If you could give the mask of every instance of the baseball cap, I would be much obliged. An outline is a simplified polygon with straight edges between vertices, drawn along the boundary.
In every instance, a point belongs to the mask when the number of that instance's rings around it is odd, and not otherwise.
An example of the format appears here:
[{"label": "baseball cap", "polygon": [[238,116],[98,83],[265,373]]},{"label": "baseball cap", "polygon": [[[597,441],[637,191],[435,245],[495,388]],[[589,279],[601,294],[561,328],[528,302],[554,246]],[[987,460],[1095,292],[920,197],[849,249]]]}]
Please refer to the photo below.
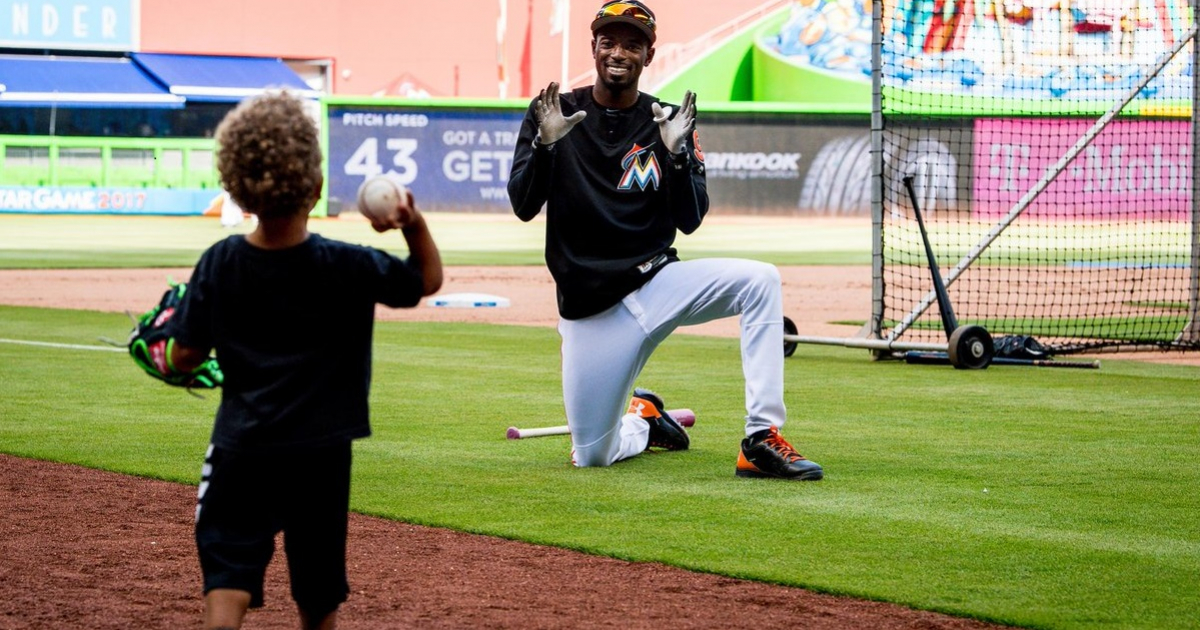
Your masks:
[{"label": "baseball cap", "polygon": [[591,29],[593,33],[606,25],[619,22],[630,24],[638,28],[648,39],[652,45],[656,40],[656,22],[653,12],[638,0],[613,0],[605,3],[599,10],[591,25]]}]

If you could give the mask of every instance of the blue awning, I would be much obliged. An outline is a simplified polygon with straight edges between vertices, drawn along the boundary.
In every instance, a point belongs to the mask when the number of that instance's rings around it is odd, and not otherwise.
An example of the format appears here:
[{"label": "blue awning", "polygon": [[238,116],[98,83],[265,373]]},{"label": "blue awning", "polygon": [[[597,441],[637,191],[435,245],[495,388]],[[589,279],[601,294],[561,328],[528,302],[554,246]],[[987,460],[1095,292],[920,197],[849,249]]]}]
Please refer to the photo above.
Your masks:
[{"label": "blue awning", "polygon": [[171,94],[183,97],[190,101],[234,102],[274,89],[287,89],[298,96],[315,98],[321,95],[309,87],[302,78],[278,58],[214,56],[185,55],[152,53],[133,53],[133,60],[169,89]]},{"label": "blue awning", "polygon": [[183,106],[184,99],[170,93],[147,75],[129,59],[110,58],[0,55],[0,105],[32,107],[149,107],[178,108]]}]

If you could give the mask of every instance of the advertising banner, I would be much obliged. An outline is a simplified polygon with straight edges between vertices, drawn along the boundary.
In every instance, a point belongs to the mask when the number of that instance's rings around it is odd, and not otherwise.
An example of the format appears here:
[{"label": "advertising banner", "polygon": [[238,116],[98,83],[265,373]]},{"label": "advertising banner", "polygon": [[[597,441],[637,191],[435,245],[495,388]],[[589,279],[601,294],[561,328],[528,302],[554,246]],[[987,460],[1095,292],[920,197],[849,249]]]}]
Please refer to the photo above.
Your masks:
[{"label": "advertising banner", "polygon": [[929,219],[943,213],[968,213],[972,207],[972,180],[974,160],[973,118],[940,119],[937,125],[905,125],[903,121],[889,121],[882,140],[883,164],[883,201],[885,214],[906,213],[911,204],[909,193],[903,182],[909,177],[920,208]]},{"label": "advertising banner", "polygon": [[221,191],[210,189],[114,188],[106,187],[38,187],[0,186],[0,213],[59,214],[79,214],[198,215],[203,213]]},{"label": "advertising banner", "polygon": [[[435,211],[512,212],[507,195],[507,183],[516,136],[525,110],[485,111],[349,106],[329,107],[329,215],[353,210],[358,187],[366,178],[389,170],[400,176],[420,199],[421,208]],[[869,215],[869,121],[865,116],[841,121],[787,114],[746,116],[717,114],[704,114],[698,123],[705,161],[712,212],[841,215]]]},{"label": "advertising banner", "polygon": [[[1030,206],[1023,216],[1065,218],[1071,217],[1101,219],[1116,216],[1164,220],[1182,220],[1190,216],[1191,150],[1190,121],[1143,120],[1112,122],[1084,149]],[[980,119],[975,122],[974,191],[976,216],[997,218],[1007,214],[1091,127],[1094,120],[1068,120]]]},{"label": "advertising banner", "polygon": [[710,113],[698,122],[699,135],[705,156],[711,211],[744,214],[762,213],[818,215],[870,215],[869,120],[865,117],[838,122],[794,115],[757,116],[750,120]]},{"label": "advertising banner", "polygon": [[512,212],[507,195],[507,185],[517,134],[525,111],[498,111],[353,107],[329,107],[329,169],[328,214],[333,217],[344,211],[353,211],[358,187],[368,177],[386,172],[395,173],[417,195],[422,211]]},{"label": "advertising banner", "polygon": [[138,49],[138,26],[139,0],[0,0],[0,47],[39,49],[72,49],[129,51]]}]

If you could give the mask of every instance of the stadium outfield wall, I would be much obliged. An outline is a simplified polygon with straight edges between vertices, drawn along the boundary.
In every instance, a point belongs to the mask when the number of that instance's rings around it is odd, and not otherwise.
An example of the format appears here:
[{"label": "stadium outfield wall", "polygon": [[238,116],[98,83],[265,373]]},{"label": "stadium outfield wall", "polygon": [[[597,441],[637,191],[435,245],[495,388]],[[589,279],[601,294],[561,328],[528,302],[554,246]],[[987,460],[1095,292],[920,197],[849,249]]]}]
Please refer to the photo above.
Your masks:
[{"label": "stadium outfield wall", "polygon": [[0,135],[0,213],[47,214],[114,214],[191,215],[203,213],[220,191],[214,165],[214,148],[212,139],[166,139]]},{"label": "stadium outfield wall", "polygon": [[[313,214],[324,217],[353,211],[356,189],[367,176],[387,171],[398,173],[419,196],[423,209],[447,212],[512,212],[507,196],[507,179],[519,126],[528,102],[509,100],[429,100],[328,97],[321,101],[319,118],[326,148],[326,192]],[[869,214],[867,191],[869,118],[865,113],[845,114],[818,107],[748,102],[707,104],[702,101],[698,125],[706,161],[713,212],[745,214]],[[211,139],[163,139],[0,135],[0,213],[50,214],[201,215],[220,192]]]},{"label": "stadium outfield wall", "polygon": [[[319,114],[326,151],[326,192],[313,214],[324,217],[353,211],[357,186],[369,175],[387,171],[396,172],[419,196],[423,209],[445,212],[511,212],[506,186],[516,137],[527,103],[513,100],[429,100],[328,97],[321,101]],[[713,213],[812,216],[870,216],[870,115],[837,105],[747,102],[701,103],[698,121]],[[212,139],[166,139],[0,135],[0,213],[197,215],[205,212],[220,192]],[[956,201],[960,208],[984,213],[997,204],[976,193],[972,183],[996,148],[995,130],[1003,130],[1006,118],[983,113],[946,119],[957,142],[951,144],[961,190]],[[1126,151],[1120,161],[1103,143],[1089,149],[1084,167],[1096,171],[1097,181],[1128,182],[1132,194],[1148,185],[1166,186],[1191,164],[1165,149],[1138,162],[1139,153]],[[1144,121],[1136,116],[1122,125],[1177,125],[1183,122]],[[1127,177],[1116,172],[1125,164],[1142,169]]]},{"label": "stadium outfield wall", "polygon": [[[428,101],[335,98],[323,100],[328,166],[327,211],[330,216],[353,210],[356,189],[367,176],[391,171],[407,183],[428,210],[459,212],[511,212],[506,187],[514,146],[527,103],[508,101]],[[743,103],[701,104],[698,120],[713,211],[743,214],[869,214],[869,198],[867,194],[869,118],[866,114],[849,114],[789,104]]]}]

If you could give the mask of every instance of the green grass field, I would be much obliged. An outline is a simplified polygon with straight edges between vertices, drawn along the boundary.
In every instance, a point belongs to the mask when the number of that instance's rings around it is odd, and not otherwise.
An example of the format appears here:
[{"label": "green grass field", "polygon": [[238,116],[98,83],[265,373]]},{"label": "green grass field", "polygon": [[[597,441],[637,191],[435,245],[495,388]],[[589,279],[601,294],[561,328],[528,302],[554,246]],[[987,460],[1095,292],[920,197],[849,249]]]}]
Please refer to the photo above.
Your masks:
[{"label": "green grass field", "polygon": [[[698,413],[691,451],[645,455],[605,469],[572,469],[566,436],[516,441],[503,437],[509,425],[536,426],[562,423],[557,333],[548,328],[382,322],[377,325],[372,403],[374,436],[357,443],[352,508],[373,515],[835,593],[1036,628],[1197,628],[1200,614],[1200,368],[1106,359],[1100,371],[1001,367],[975,372],[870,360],[864,351],[802,345],[785,364],[790,421],[784,433],[828,472],[820,484],[737,479],[732,473],[742,432],[741,373],[736,340],[679,335],[664,343],[640,379],[663,395],[669,407],[690,407]],[[24,345],[0,341],[0,452],[195,484],[217,400],[195,398],[147,379],[122,352]],[[92,346],[100,336],[122,338],[130,324],[123,314],[0,306],[0,339]],[[13,237],[10,226],[40,221],[0,217],[0,267],[22,266],[23,254],[11,255],[10,243],[22,243],[21,252],[49,252],[40,265],[63,266],[70,240],[99,256],[94,267],[124,261],[124,249],[103,257],[105,221],[88,218],[88,234]],[[168,248],[182,263],[224,232],[178,219],[169,229],[208,230]],[[528,228],[486,224],[487,238]],[[445,230],[443,240],[467,261],[475,260]]]}]

